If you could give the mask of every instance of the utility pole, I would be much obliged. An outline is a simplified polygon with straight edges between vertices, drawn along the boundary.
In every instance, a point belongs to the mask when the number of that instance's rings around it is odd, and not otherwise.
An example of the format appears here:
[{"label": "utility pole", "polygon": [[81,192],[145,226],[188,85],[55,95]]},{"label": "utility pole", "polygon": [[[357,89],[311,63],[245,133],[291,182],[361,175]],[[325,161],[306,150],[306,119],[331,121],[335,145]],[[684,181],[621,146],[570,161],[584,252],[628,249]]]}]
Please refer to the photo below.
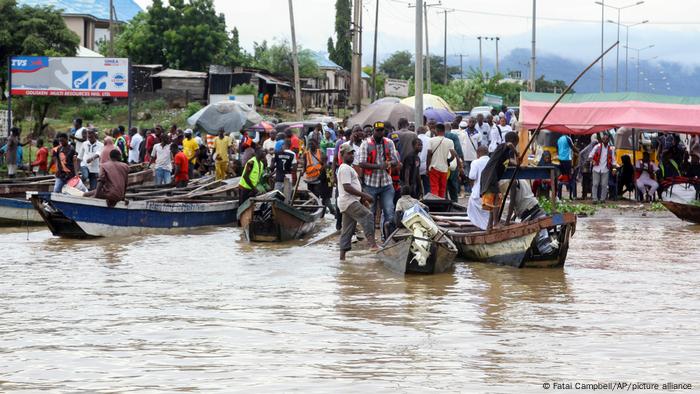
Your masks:
[{"label": "utility pole", "polygon": [[361,101],[362,97],[361,90],[361,26],[362,0],[354,0],[354,4],[353,21],[354,19],[353,34],[352,61],[351,70],[351,99],[353,107],[353,113],[358,113],[361,109]]},{"label": "utility pole", "polygon": [[299,121],[303,120],[303,106],[301,98],[301,92],[299,71],[297,47],[296,42],[295,29],[295,25],[293,11],[293,0],[289,0],[289,10],[291,31],[292,45],[293,69],[294,73],[295,95],[295,106],[296,114]]},{"label": "utility pole", "polygon": [[531,49],[530,72],[530,91],[535,92],[536,90],[536,79],[535,75],[536,71],[536,0],[532,0],[533,9],[532,10],[532,32]]},{"label": "utility pole", "polygon": [[[114,16],[115,12],[114,11],[113,0],[109,0],[110,15],[109,23],[110,43],[110,57],[114,57]],[[86,41],[85,46],[89,46],[87,42]]]},{"label": "utility pole", "polygon": [[415,127],[417,128],[423,125],[423,65],[422,42],[422,37],[423,33],[422,22],[423,0],[416,0],[415,9],[416,7],[415,22],[416,26],[415,31],[415,68],[414,72],[415,94],[415,115],[414,119]]},{"label": "utility pole", "polygon": [[637,90],[635,91],[639,92],[639,86],[640,66],[640,55],[641,51],[649,49],[654,47],[655,45],[654,44],[641,48],[634,48],[626,46],[625,47],[630,50],[636,51],[637,67]]},{"label": "utility pole", "polygon": [[499,43],[500,37],[495,37],[496,45],[496,74],[499,74]]},{"label": "utility pole", "polygon": [[624,86],[625,91],[629,91],[628,88],[628,73],[629,51],[629,29],[632,27],[648,23],[650,20],[646,20],[639,22],[631,24],[626,24],[617,22],[612,21],[611,19],[606,22],[617,24],[619,29],[620,26],[625,27],[626,31],[625,55],[625,88]]},{"label": "utility pole", "polygon": [[444,54],[443,58],[444,66],[444,84],[447,85],[448,81],[448,76],[447,53],[447,38],[448,34],[447,25],[447,14],[456,11],[453,9],[445,9],[440,12],[444,14]]},{"label": "utility pole", "polygon": [[[422,2],[423,6],[423,18],[425,26],[425,32],[426,50],[425,57],[426,81],[427,93],[431,93],[431,66],[429,48],[428,23],[428,7],[438,6],[441,5],[441,0],[436,3],[429,4]],[[418,6],[418,2],[415,5],[409,4],[409,8]]]},{"label": "utility pole", "polygon": [[459,54],[460,60],[460,79],[464,79],[463,66],[463,56],[469,56],[467,55]]},{"label": "utility pole", "polygon": [[376,87],[377,50],[378,26],[378,14],[379,0],[376,0],[375,13],[375,25],[373,51],[372,79],[372,96],[371,101],[374,102],[377,96]]},{"label": "utility pole", "polygon": [[431,94],[431,65],[429,47],[429,39],[428,32],[429,28],[428,21],[428,4],[424,3],[425,36],[426,46],[426,75],[427,93]]},{"label": "utility pole", "polygon": [[[638,1],[635,3],[619,7],[606,4],[605,5],[603,0],[595,2],[603,7],[607,7],[613,9],[617,11],[617,22],[612,21],[608,20],[609,23],[613,23],[617,25],[617,42],[619,43],[620,39],[620,26],[622,25],[620,21],[621,13],[622,10],[625,9],[643,4],[645,1]],[[619,90],[619,53],[620,55],[619,44],[616,49],[616,92],[620,91]]]},{"label": "utility pole", "polygon": [[498,43],[500,39],[500,37],[483,37],[484,40],[488,40],[495,41],[496,43],[496,55],[495,70],[495,74],[498,74],[499,72],[499,58]]},{"label": "utility pole", "polygon": [[483,75],[483,68],[482,49],[482,37],[480,36],[476,38],[479,40],[479,70]]}]

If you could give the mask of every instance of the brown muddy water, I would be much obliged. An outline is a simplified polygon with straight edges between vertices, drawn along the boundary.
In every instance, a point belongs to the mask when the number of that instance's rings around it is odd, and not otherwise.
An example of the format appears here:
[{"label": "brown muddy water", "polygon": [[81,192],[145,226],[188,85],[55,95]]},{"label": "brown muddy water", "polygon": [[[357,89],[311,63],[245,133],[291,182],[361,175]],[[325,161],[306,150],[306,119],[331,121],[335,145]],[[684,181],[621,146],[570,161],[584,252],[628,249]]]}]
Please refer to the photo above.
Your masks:
[{"label": "brown muddy water", "polygon": [[365,254],[340,263],[332,240],[304,248],[302,243],[283,245],[249,245],[241,241],[242,231],[236,228],[134,238],[71,241],[52,237],[47,230],[0,229],[0,317],[0,391],[113,392],[141,391],[268,392],[541,392],[544,382],[644,381],[700,384],[700,226],[689,225],[669,215],[620,214],[614,211],[579,220],[565,269],[527,270],[459,262],[453,272],[434,276],[396,276]]}]

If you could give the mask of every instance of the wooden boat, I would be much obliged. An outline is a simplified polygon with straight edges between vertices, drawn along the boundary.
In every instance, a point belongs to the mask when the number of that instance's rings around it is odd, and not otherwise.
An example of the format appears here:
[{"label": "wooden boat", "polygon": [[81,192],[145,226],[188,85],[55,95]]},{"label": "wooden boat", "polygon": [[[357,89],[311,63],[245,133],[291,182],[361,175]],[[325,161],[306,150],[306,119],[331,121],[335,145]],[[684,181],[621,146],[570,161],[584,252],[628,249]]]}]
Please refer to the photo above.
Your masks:
[{"label": "wooden boat", "polygon": [[[8,182],[0,184],[0,225],[8,226],[19,225],[39,225],[43,223],[43,220],[28,199],[26,194],[37,192],[51,192],[54,187],[54,176],[47,177],[36,177],[41,180],[30,182]],[[131,165],[128,177],[128,186],[134,186],[144,184],[152,181],[154,177],[154,171],[141,165]],[[31,178],[22,178],[26,180]]]},{"label": "wooden boat", "polygon": [[[473,225],[466,216],[460,214],[434,213],[433,217],[439,225],[448,229],[448,235],[458,248],[460,256],[471,261],[485,262],[511,266],[519,268],[530,267],[551,267],[563,265],[568,251],[568,240],[573,232],[571,225],[576,223],[576,217],[572,214],[555,214],[526,222],[507,224],[488,231],[481,230]],[[541,230],[547,230],[560,226],[564,230],[559,229],[559,236],[563,234],[565,242],[560,242],[556,251],[549,255],[541,256],[535,253],[536,247],[533,241]]]},{"label": "wooden boat", "polygon": [[381,249],[377,253],[378,257],[388,269],[397,273],[404,274],[412,273],[421,274],[435,274],[444,272],[452,268],[454,264],[454,260],[458,252],[457,248],[451,240],[443,234],[435,241],[423,238],[419,239],[429,242],[430,255],[425,264],[420,264],[412,250],[412,246],[416,238],[412,233],[405,229],[398,229],[388,237]]},{"label": "wooden boat", "polygon": [[69,238],[79,238],[132,235],[176,229],[193,229],[208,226],[235,224],[238,201],[229,197],[203,196],[199,197],[164,200],[155,199],[138,201],[119,202],[113,207],[108,207],[105,200],[95,198],[74,196],[56,193],[36,193],[31,196],[32,204],[54,235]]},{"label": "wooden boat", "polygon": [[675,202],[667,201],[662,201],[663,205],[676,216],[680,219],[686,221],[693,223],[700,224],[700,206],[696,205],[679,203]]},{"label": "wooden boat", "polygon": [[295,201],[291,204],[286,202],[283,194],[278,191],[273,191],[248,199],[238,209],[238,219],[245,232],[248,242],[273,242],[300,239],[313,231],[325,208],[321,203],[320,199],[311,192],[298,190]]}]

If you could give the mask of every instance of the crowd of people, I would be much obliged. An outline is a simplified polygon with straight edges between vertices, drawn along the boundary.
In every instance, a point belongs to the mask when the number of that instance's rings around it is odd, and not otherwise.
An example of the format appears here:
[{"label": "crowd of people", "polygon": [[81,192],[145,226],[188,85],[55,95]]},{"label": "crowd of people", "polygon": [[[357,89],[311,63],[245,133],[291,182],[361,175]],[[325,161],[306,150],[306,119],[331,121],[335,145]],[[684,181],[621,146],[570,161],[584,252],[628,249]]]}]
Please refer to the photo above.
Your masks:
[{"label": "crowd of people", "polygon": [[[468,196],[467,211],[472,223],[483,230],[494,226],[499,219],[494,214],[504,197],[503,183],[500,179],[508,164],[515,164],[521,156],[518,147],[519,136],[511,126],[516,120],[514,114],[504,108],[504,112],[464,118],[458,116],[448,124],[426,119],[426,125],[417,127],[406,118],[399,119],[395,128],[389,121],[337,128],[334,123],[318,124],[310,132],[243,130],[235,140],[221,129],[216,137],[204,139],[200,133],[172,125],[167,131],[160,125],[147,129],[117,127],[105,133],[101,142],[98,130],[76,119],[70,133],[59,133],[50,150],[38,139],[36,159],[30,163],[36,174],[55,174],[57,192],[78,178],[90,196],[107,199],[111,205],[123,199],[126,191],[129,165],[141,163],[155,170],[155,184],[185,187],[191,179],[212,173],[218,181],[239,175],[239,200],[241,204],[254,195],[274,188],[289,197],[291,186],[303,180],[307,188],[321,198],[324,206],[335,216],[337,229],[341,231],[341,258],[349,248],[359,223],[370,247],[375,248],[374,223],[378,218],[383,239],[397,224],[397,206],[408,206],[431,194],[454,201]],[[693,136],[688,150],[676,133],[660,134],[653,142],[653,151],[645,152],[635,164],[626,155],[617,163],[614,143],[609,132],[596,135],[584,146],[566,134],[557,138],[555,152],[543,151],[538,165],[551,166],[554,153],[558,160],[559,175],[553,186],[550,179],[516,182],[510,193],[512,213],[524,220],[544,215],[535,197],[556,187],[561,199],[563,187],[568,187],[570,197],[575,197],[580,180],[584,199],[589,192],[596,203],[630,190],[647,199],[676,183],[700,184],[700,136]],[[20,131],[14,127],[2,149],[10,178],[14,176],[22,159],[22,149],[28,142],[20,143]]]}]

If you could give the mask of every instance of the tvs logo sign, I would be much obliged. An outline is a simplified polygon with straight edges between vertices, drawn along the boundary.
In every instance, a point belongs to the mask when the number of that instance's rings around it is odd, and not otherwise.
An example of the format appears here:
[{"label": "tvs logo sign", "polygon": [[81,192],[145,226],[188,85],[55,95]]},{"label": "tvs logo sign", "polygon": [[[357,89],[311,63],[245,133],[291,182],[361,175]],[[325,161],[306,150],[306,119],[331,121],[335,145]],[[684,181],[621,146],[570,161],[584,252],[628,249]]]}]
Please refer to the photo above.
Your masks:
[{"label": "tvs logo sign", "polygon": [[19,57],[13,57],[11,60],[11,68],[13,73],[30,73],[35,72],[43,68],[48,67],[48,57],[43,57],[21,56]]}]

